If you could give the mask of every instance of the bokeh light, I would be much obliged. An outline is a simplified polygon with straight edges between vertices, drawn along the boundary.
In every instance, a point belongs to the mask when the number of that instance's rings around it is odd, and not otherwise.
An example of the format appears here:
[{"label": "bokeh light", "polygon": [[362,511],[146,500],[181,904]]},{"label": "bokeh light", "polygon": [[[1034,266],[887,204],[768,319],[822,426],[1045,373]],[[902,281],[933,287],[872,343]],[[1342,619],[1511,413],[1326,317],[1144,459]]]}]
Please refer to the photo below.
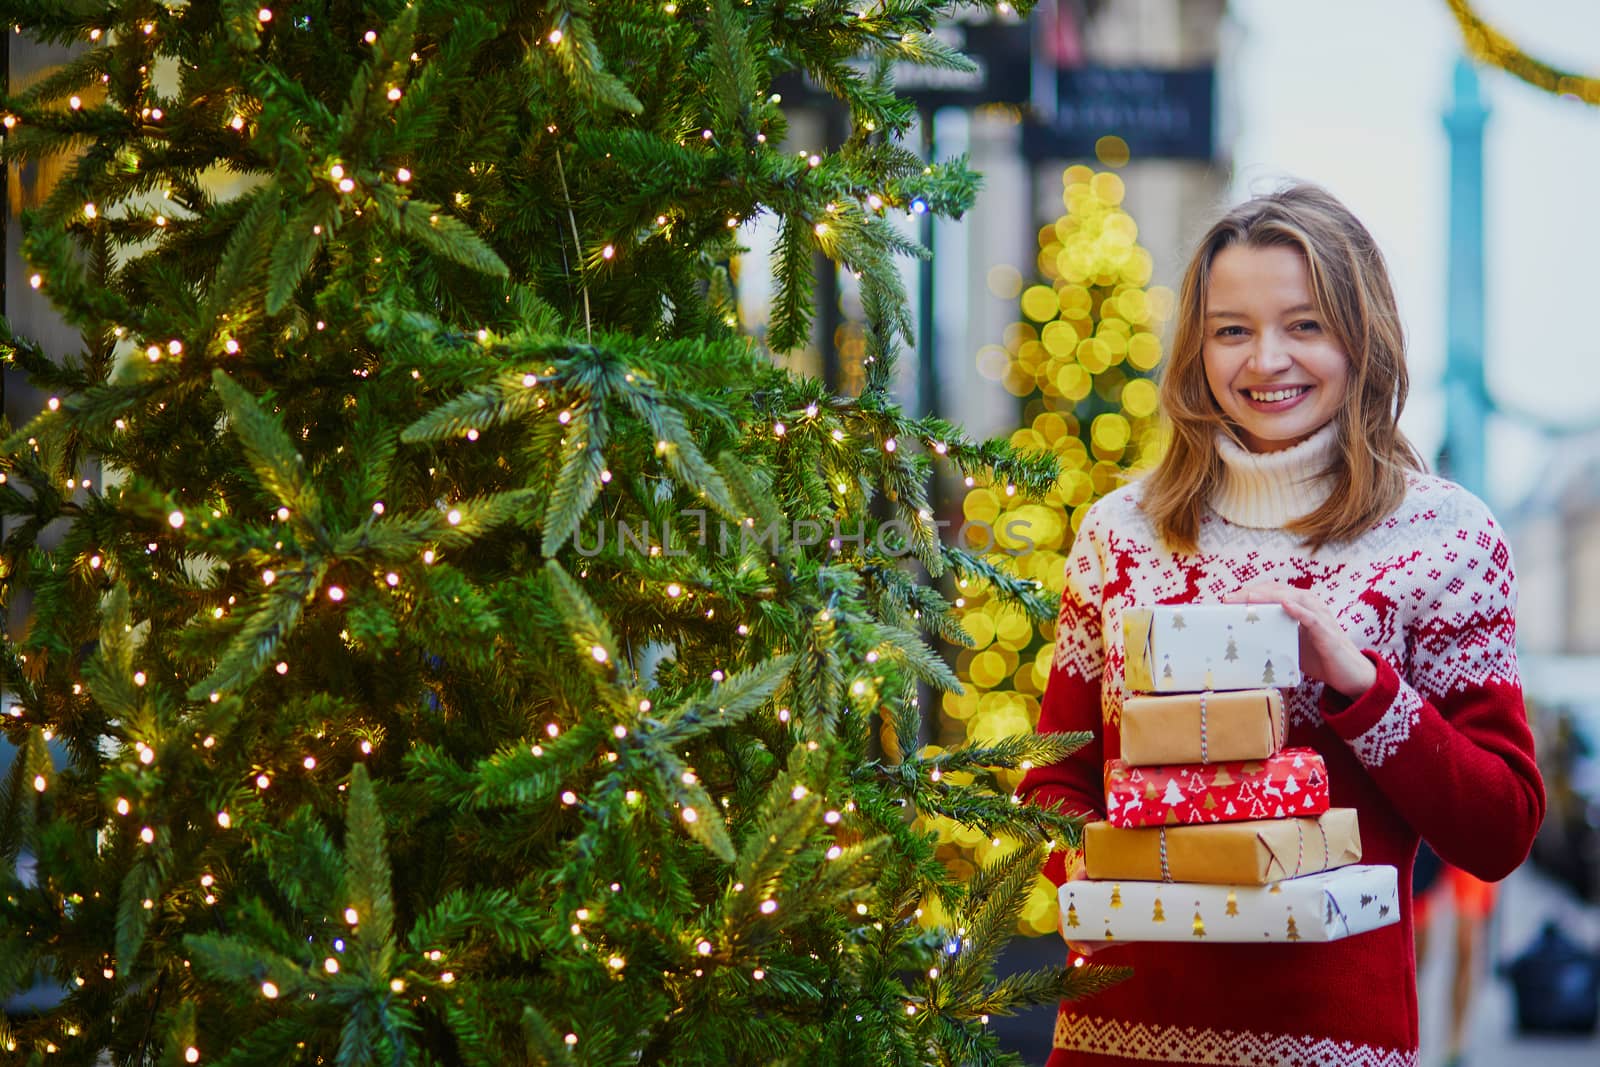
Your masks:
[{"label": "bokeh light", "polygon": [[[1166,439],[1157,422],[1156,386],[1150,376],[1162,360],[1161,328],[1175,306],[1175,293],[1151,283],[1153,258],[1138,242],[1138,225],[1123,207],[1126,187],[1118,175],[1078,165],[1063,172],[1063,215],[1039,229],[1035,279],[1028,285],[1014,268],[992,268],[987,279],[992,294],[1017,299],[1021,317],[1005,328],[998,344],[986,345],[975,355],[980,372],[1021,400],[1024,422],[1009,438],[1018,447],[1051,451],[1060,459],[1061,477],[1042,501],[1006,495],[1003,487],[977,485],[967,492],[961,508],[968,521],[988,523],[1016,573],[1042,582],[1047,599],[1060,598],[1067,550],[1088,506],[1157,460]],[[968,588],[960,619],[976,644],[958,653],[957,668],[967,692],[942,697],[945,735],[980,742],[1034,729],[1053,654],[1054,624],[1034,625],[1021,611]],[[939,833],[941,855],[959,875],[1018,847],[945,819],[927,819],[925,825]],[[1018,920],[1023,934],[1053,934],[1056,909],[1051,886],[1041,878]],[[1117,138],[1103,138],[1096,151],[1104,164],[1118,167],[1127,162],[1127,146]],[[923,921],[942,921],[932,908]]]}]

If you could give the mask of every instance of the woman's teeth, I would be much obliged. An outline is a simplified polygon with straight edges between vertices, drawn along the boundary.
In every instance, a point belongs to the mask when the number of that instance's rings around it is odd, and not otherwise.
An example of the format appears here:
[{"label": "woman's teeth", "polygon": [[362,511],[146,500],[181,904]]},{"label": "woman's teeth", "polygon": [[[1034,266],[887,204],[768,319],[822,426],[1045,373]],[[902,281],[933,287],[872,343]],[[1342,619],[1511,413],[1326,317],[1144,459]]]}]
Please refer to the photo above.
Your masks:
[{"label": "woman's teeth", "polygon": [[1254,401],[1268,403],[1285,400],[1301,394],[1309,389],[1309,387],[1296,387],[1265,392],[1252,390],[1246,390],[1247,395]]}]

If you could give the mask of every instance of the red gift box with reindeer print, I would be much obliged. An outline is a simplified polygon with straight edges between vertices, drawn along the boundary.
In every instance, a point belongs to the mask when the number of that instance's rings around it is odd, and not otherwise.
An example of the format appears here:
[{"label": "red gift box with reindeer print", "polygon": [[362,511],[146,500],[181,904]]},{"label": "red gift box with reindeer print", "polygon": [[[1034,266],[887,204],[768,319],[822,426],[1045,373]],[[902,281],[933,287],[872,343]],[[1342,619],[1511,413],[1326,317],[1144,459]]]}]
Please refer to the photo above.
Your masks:
[{"label": "red gift box with reindeer print", "polygon": [[1107,761],[1104,774],[1107,821],[1119,829],[1313,816],[1329,810],[1329,785],[1325,762],[1314,750],[1290,747],[1263,759],[1197,764],[1131,766],[1122,760]]}]

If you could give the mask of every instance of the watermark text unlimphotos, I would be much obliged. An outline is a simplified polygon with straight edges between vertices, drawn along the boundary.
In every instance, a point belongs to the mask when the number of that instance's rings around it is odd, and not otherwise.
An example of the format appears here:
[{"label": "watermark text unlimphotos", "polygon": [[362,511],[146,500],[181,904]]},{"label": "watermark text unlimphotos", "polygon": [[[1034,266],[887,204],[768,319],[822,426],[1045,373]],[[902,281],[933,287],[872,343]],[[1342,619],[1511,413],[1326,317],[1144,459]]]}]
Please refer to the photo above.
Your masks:
[{"label": "watermark text unlimphotos", "polygon": [[[718,553],[743,552],[763,546],[775,553],[784,542],[804,549],[826,541],[832,550],[840,553],[847,542],[862,552],[870,546],[884,556],[912,555],[914,537],[910,522],[895,518],[878,524],[871,535],[859,521],[850,533],[837,524],[808,519],[794,519],[786,531],[779,521],[760,529],[751,524],[730,524],[718,518],[713,523],[704,509],[688,509],[678,512],[679,524],[664,522],[653,526],[648,520],[634,524],[619,519],[579,530],[574,543],[579,555],[590,557],[605,553],[608,543],[619,551],[682,557],[691,555],[691,546],[711,548]],[[1007,521],[999,535],[990,523],[969,518],[958,525],[948,520],[930,518],[925,522],[940,534],[954,525],[954,544],[976,553],[999,551],[1016,558],[1031,553],[1037,545],[1027,534],[1032,524],[1020,517]]]}]

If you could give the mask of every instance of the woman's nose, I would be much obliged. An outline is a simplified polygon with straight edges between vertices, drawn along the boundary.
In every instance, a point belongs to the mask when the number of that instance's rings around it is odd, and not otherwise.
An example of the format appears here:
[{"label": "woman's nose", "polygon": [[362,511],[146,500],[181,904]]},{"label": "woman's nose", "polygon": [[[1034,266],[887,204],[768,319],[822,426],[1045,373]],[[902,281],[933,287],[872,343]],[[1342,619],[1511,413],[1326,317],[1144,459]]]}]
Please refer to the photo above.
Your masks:
[{"label": "woman's nose", "polygon": [[1293,362],[1286,340],[1269,335],[1263,335],[1249,358],[1249,367],[1254,373],[1266,377],[1280,373],[1289,368]]}]

